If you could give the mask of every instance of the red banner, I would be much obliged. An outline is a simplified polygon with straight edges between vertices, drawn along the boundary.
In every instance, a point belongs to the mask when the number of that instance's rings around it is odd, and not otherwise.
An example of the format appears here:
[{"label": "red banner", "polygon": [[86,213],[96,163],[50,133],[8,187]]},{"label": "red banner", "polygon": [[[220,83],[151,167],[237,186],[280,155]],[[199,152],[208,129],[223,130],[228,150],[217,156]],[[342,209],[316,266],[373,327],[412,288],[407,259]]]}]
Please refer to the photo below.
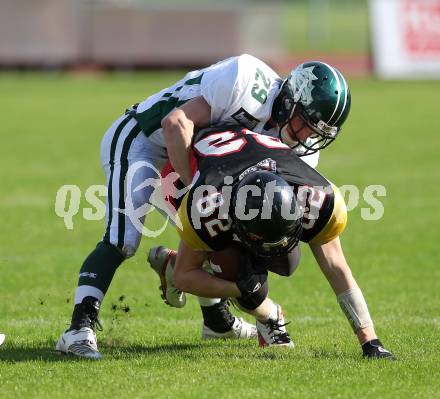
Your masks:
[{"label": "red banner", "polygon": [[400,17],[401,27],[403,29],[404,49],[409,57],[436,57],[440,56],[440,0],[406,0],[401,3]]}]

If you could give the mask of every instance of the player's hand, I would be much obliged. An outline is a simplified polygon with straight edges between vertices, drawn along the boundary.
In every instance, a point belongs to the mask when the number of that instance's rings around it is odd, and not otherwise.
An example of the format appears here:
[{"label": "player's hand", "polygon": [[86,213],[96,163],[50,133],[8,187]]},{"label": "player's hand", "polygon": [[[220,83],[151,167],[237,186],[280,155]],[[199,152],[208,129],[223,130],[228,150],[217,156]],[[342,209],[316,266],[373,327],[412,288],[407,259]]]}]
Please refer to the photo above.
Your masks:
[{"label": "player's hand", "polygon": [[366,342],[362,345],[363,355],[364,358],[373,359],[380,359],[397,360],[395,356],[389,351],[384,347],[379,339],[375,339]]}]

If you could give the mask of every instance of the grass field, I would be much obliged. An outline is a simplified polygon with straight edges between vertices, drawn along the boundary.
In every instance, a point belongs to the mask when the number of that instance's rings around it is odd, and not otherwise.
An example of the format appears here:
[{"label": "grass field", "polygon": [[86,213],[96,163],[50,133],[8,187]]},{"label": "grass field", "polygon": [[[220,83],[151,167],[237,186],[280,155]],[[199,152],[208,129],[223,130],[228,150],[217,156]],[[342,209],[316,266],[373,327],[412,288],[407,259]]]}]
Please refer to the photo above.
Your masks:
[{"label": "grass field", "polygon": [[362,221],[360,208],[369,206],[363,201],[349,215],[349,224],[343,236],[345,252],[368,301],[380,338],[399,358],[399,362],[367,362],[360,357],[360,349],[329,287],[304,245],[301,266],[291,279],[271,277],[271,297],[283,304],[296,347],[293,351],[258,349],[256,342],[205,342],[200,340],[200,317],[196,300],[192,297],[184,310],[171,309],[162,304],[157,287],[159,282],[145,264],[145,254],[149,247],[161,243],[175,247],[177,235],[170,229],[159,239],[144,240],[137,256],[120,267],[100,312],[105,329],[98,337],[104,360],[100,362],[81,361],[57,356],[53,350],[55,342],[69,321],[78,270],[83,260],[99,239],[103,230],[103,221],[85,221],[79,213],[74,219],[74,230],[67,230],[54,211],[55,194],[62,184],[76,184],[84,191],[89,185],[104,183],[99,163],[99,142],[106,128],[126,107],[177,79],[178,73],[122,74],[95,76],[74,75],[0,74],[0,108],[2,112],[0,155],[0,215],[0,332],[7,333],[7,340],[0,349],[0,397],[77,397],[232,398],[328,398],[440,398],[439,365],[440,357],[439,268],[438,229],[440,218],[438,207],[440,172],[438,165],[439,134],[437,125],[439,82],[402,82],[386,83],[373,80],[351,80],[353,100],[352,113],[339,140],[322,154],[320,170],[338,185],[353,184],[363,190],[368,184],[381,184],[387,188],[384,217],[377,221]]}]

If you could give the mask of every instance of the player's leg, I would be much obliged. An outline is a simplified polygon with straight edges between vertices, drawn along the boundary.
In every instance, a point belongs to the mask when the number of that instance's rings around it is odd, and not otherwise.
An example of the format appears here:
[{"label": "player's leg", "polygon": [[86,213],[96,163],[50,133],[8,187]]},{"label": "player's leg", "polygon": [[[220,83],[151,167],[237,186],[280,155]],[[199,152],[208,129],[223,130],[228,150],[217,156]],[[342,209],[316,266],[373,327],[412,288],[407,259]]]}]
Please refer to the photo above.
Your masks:
[{"label": "player's leg", "polygon": [[242,310],[252,315],[256,318],[256,326],[258,333],[258,339],[260,347],[273,346],[283,346],[293,348],[294,345],[286,329],[286,324],[281,306],[273,302],[268,296],[268,285],[267,280],[259,289],[246,297],[236,298],[236,302]]},{"label": "player's leg", "polygon": [[2,345],[5,340],[6,337],[5,334],[0,333],[0,345]]},{"label": "player's leg", "polygon": [[[252,338],[258,335],[262,346],[261,334],[258,333],[258,325],[260,330],[267,324],[268,320],[277,320],[279,324],[284,324],[284,318],[280,306],[275,304],[268,298],[256,314],[252,313],[257,319],[257,327],[248,323],[241,318],[234,317],[229,310],[227,301],[218,299],[206,298],[199,298],[199,303],[203,314],[202,333],[202,338],[206,339],[213,338]],[[284,256],[270,258],[268,262],[267,258],[260,260],[269,263],[261,266],[274,273],[284,276],[291,276],[299,265],[300,255],[300,250],[298,245],[291,252]],[[276,331],[272,329],[269,331]]]},{"label": "player's leg", "polygon": [[244,339],[255,338],[257,335],[257,330],[255,326],[247,322],[242,318],[237,317],[231,313],[227,299],[208,298],[198,297],[199,304],[201,309],[203,318],[201,335],[202,339],[217,339],[221,338],[226,339]]},{"label": "player's leg", "polygon": [[[70,328],[61,337],[56,348],[59,352],[72,353],[82,357],[97,359],[101,357],[97,348],[95,331],[99,323],[97,318],[101,304],[117,269],[125,259],[134,255],[139,245],[142,232],[137,224],[143,224],[143,216],[139,219],[138,223],[134,223],[130,216],[125,212],[120,211],[129,208],[136,209],[148,202],[148,196],[153,188],[149,187],[139,190],[135,190],[144,180],[150,177],[157,178],[155,171],[144,167],[135,174],[131,186],[127,187],[126,177],[130,167],[135,163],[145,144],[146,139],[135,121],[129,117],[122,117],[116,121],[104,136],[101,146],[101,161],[106,175],[108,190],[106,220],[107,225],[105,234],[102,240],[84,261],[80,271],[78,285],[75,292],[75,301]],[[131,204],[126,204],[129,197]]]},{"label": "player's leg", "polygon": [[[202,332],[202,338],[216,338],[221,337],[227,334],[233,337],[242,334],[240,337],[252,338],[257,335],[257,328],[254,326],[232,315],[228,310],[226,300],[207,298],[199,298],[199,301],[203,315]],[[295,271],[299,264],[300,256],[300,250],[298,245],[292,251],[285,256],[275,257],[270,258],[267,265],[262,265],[262,267],[270,271],[283,276],[290,276]],[[253,314],[257,319],[266,322],[270,319],[275,319],[279,321],[282,317],[281,307],[275,304],[267,298],[257,314]],[[277,309],[281,315],[276,316]],[[267,258],[261,260],[267,262]]]},{"label": "player's leg", "polygon": [[[267,283],[256,292],[251,295],[247,300],[239,299],[238,303],[243,310],[252,315],[257,319],[256,327],[248,323],[237,331],[246,331],[248,337],[253,337],[258,335],[261,346],[274,345],[281,345],[294,346],[284,326],[284,317],[280,306],[272,302],[267,296]],[[225,259],[220,256],[216,256],[214,260],[220,264],[215,267],[220,267],[220,270],[228,270],[228,263],[230,268],[234,263],[233,257],[242,254],[252,265],[256,270],[267,270],[282,276],[289,276],[294,273],[299,264],[300,258],[300,250],[298,245],[287,254],[288,255],[268,258],[258,257],[251,256],[242,251],[236,252],[230,249],[224,250]],[[216,338],[221,336],[220,329],[228,325],[228,315],[222,308],[222,302],[215,303],[220,300],[206,299],[206,303],[202,297],[202,302],[199,300],[204,318],[204,322],[202,326],[202,336],[205,331]],[[238,263],[238,265],[247,263],[246,259],[242,259]],[[231,257],[228,261],[228,252]],[[231,276],[226,276],[229,280]],[[219,251],[215,254],[220,255]],[[212,333],[208,330],[214,330]]]}]

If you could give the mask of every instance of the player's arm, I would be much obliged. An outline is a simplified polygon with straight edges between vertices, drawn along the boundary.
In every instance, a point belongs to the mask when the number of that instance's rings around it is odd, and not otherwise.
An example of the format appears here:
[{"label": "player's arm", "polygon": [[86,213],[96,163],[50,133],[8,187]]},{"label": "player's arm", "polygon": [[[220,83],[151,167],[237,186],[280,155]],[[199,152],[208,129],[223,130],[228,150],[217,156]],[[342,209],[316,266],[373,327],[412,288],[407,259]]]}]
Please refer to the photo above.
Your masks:
[{"label": "player's arm", "polygon": [[358,287],[344,256],[339,237],[336,237],[329,242],[322,244],[315,244],[311,243],[310,246],[316,260],[325,276],[329,282],[335,293],[337,295],[349,289]]},{"label": "player's arm", "polygon": [[361,344],[367,341],[377,338],[374,330],[372,321],[364,298],[353,276],[350,268],[343,253],[339,237],[337,237],[327,243],[323,244],[310,244],[311,249],[317,262],[336,295],[339,303],[341,307],[348,319]]},{"label": "player's arm", "polygon": [[188,186],[192,180],[192,174],[189,161],[191,140],[194,134],[194,129],[209,126],[211,118],[211,107],[204,98],[200,96],[188,101],[180,107],[175,109],[162,119],[161,124],[169,158],[174,169],[180,176],[183,182]]},{"label": "player's arm", "polygon": [[248,309],[254,309],[260,305],[267,295],[267,272],[251,270],[243,264],[235,278],[235,282],[226,280],[215,276],[205,271],[202,267],[204,262],[207,258],[207,251],[195,250],[181,239],[178,251],[173,276],[173,286],[181,291],[204,297],[218,298],[221,297],[240,298],[240,303]]},{"label": "player's arm", "polygon": [[363,349],[364,355],[368,357],[393,357],[390,353],[382,347],[382,345],[378,339],[374,329],[373,322],[369,313],[367,305],[362,293],[353,276],[350,268],[345,259],[339,237],[337,237],[328,242],[321,244],[311,242],[310,247],[316,260],[336,295],[341,308],[349,321]]},{"label": "player's arm", "polygon": [[207,253],[204,251],[198,251],[193,249],[181,240],[179,247],[173,275],[173,279],[175,287],[180,290],[185,292],[204,297],[213,298],[238,297],[241,295],[236,283],[218,278],[203,270],[202,267],[203,263],[207,258]]}]

